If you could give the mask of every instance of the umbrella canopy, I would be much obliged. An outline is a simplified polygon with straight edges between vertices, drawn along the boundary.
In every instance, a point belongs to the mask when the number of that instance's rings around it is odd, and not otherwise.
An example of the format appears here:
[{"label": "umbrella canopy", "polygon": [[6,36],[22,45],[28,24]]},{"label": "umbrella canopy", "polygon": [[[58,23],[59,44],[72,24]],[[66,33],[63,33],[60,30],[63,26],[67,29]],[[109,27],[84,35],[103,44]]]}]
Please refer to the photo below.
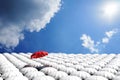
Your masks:
[{"label": "umbrella canopy", "polygon": [[36,52],[31,55],[31,59],[36,58],[40,58],[45,56],[48,55],[48,52],[44,51],[38,51]]}]

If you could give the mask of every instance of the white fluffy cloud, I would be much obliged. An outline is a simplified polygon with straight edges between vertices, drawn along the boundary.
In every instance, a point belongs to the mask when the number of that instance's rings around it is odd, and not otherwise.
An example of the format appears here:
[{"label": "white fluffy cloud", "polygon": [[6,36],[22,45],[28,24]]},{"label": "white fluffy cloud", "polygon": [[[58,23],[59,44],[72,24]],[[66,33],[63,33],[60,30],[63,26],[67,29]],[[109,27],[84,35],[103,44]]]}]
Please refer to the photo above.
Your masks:
[{"label": "white fluffy cloud", "polygon": [[0,12],[4,14],[0,14],[0,44],[6,48],[13,48],[17,46],[19,43],[21,39],[22,41],[25,37],[23,31],[25,31],[26,30],[31,32],[36,31],[38,32],[39,31],[43,28],[45,28],[46,24],[50,22],[51,18],[54,17],[55,13],[59,11],[61,6],[61,0],[18,0],[20,1],[11,0],[10,2],[7,0],[3,1],[0,1]]},{"label": "white fluffy cloud", "polygon": [[109,42],[109,38],[106,37],[102,39],[102,43],[108,43]]},{"label": "white fluffy cloud", "polygon": [[113,36],[114,35],[117,33],[117,30],[113,30],[105,32],[106,38],[105,36],[102,40],[102,43],[109,43],[109,41]]},{"label": "white fluffy cloud", "polygon": [[90,50],[90,52],[94,53],[93,52],[99,53],[97,52],[102,51],[98,48],[100,45],[104,45],[108,43],[109,43],[110,39],[119,31],[117,29],[113,29],[113,30],[105,32],[105,34],[106,36],[102,38],[102,40],[95,42],[94,39],[93,41],[89,35],[84,34],[80,37],[80,41],[81,39],[83,41],[82,46]]},{"label": "white fluffy cloud", "polygon": [[5,46],[7,48],[13,48],[19,44],[19,40],[23,40],[24,39],[24,35],[21,33],[21,29],[18,28],[20,27],[13,26],[11,27],[7,27],[0,30],[0,44],[1,42],[2,46]]},{"label": "white fluffy cloud", "polygon": [[95,43],[93,42],[95,41],[91,39],[91,37],[85,34],[83,34],[81,38],[80,36],[80,40],[82,40],[83,41],[82,46],[89,49],[91,52],[98,52],[98,48],[97,50]]}]

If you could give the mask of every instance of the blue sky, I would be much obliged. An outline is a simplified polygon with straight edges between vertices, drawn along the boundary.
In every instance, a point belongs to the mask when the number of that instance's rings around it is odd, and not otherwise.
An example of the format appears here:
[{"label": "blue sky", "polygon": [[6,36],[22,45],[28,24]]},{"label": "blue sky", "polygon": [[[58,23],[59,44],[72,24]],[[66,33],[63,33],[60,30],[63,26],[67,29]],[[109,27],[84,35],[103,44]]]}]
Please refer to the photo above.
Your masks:
[{"label": "blue sky", "polygon": [[[108,5],[108,7],[116,7],[112,9],[116,9],[116,13],[119,13],[116,8],[117,6],[116,1],[118,3],[120,2],[116,0],[112,1],[114,0],[91,0],[63,0],[58,4],[62,4],[59,10],[55,10],[57,11],[57,13],[52,12],[54,13],[54,16],[49,18],[52,18],[48,21],[50,22],[46,22],[46,27],[38,29],[37,29],[34,27],[28,27],[24,29],[20,29],[23,31],[17,31],[22,34],[21,35],[19,38],[19,42],[16,46],[12,46],[15,48],[11,50],[8,49],[12,47],[9,45],[10,47],[6,46],[6,44],[2,44],[2,37],[0,37],[1,43],[1,52],[11,51],[16,52],[34,52],[40,50],[44,50],[50,52],[55,52],[74,53],[119,53],[120,51],[119,45],[118,44],[120,43],[119,38],[120,40],[119,29],[120,14],[115,14],[115,11],[111,11],[107,9],[110,9],[105,6]],[[20,25],[21,24],[20,20],[22,19],[18,17],[19,18],[15,18],[15,20],[19,20],[17,21],[15,21],[16,25]],[[31,20],[34,19],[34,17],[33,15],[33,18],[26,18],[22,21],[26,22],[26,24],[30,24],[25,20],[31,19]],[[37,15],[39,14],[35,14],[34,10],[29,10],[33,12],[28,16],[28,17],[32,15],[32,14]],[[21,13],[22,13],[25,11],[21,9]],[[10,25],[8,23],[12,22],[11,20],[6,24]],[[25,16],[22,14],[19,15],[23,17]],[[38,17],[40,17],[42,20],[41,16],[37,16],[35,18]],[[26,14],[24,15],[27,15],[27,12],[25,12]],[[41,11],[42,13],[42,9],[40,9]],[[52,8],[54,7],[49,6]],[[6,23],[8,20],[7,18]],[[13,21],[14,24],[14,18]],[[114,3],[115,1],[115,4],[112,3]],[[113,4],[108,4],[111,3]],[[110,13],[112,14],[107,14]],[[25,25],[28,26],[30,25]],[[23,36],[24,38],[21,37]],[[103,8],[104,6],[104,10]]]}]

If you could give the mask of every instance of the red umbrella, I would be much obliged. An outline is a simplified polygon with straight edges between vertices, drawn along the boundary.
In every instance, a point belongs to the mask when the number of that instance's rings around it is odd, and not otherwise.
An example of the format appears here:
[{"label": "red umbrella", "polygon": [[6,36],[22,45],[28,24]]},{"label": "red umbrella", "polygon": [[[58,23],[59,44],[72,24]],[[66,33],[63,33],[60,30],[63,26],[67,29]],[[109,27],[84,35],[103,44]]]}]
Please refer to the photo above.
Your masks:
[{"label": "red umbrella", "polygon": [[48,55],[48,52],[44,51],[40,51],[36,52],[31,55],[31,59],[36,58],[40,58],[45,56]]}]

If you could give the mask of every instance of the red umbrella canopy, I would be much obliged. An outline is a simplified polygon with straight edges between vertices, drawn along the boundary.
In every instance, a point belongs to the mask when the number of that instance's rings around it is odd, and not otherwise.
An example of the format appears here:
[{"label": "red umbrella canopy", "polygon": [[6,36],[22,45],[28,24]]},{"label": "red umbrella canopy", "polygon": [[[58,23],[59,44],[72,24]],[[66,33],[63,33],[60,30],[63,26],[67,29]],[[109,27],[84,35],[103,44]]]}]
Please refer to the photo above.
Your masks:
[{"label": "red umbrella canopy", "polygon": [[36,58],[40,58],[45,56],[48,55],[48,52],[44,51],[38,51],[36,52],[31,55],[31,59]]}]

